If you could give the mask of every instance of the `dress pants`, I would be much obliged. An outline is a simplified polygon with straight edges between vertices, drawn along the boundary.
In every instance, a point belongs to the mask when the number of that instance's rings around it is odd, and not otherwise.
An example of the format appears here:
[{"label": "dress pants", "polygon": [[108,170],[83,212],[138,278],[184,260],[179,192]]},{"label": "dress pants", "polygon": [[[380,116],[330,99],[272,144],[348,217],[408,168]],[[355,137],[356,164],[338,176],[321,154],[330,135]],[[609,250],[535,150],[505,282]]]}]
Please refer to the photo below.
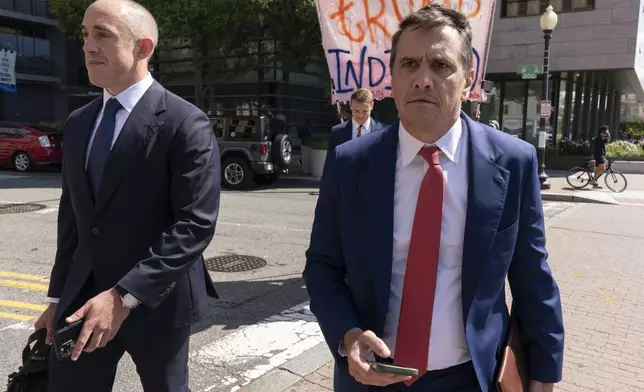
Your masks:
[{"label": "dress pants", "polygon": [[471,361],[445,369],[431,371],[427,372],[410,386],[408,387],[403,383],[392,384],[386,387],[371,387],[368,392],[471,392],[482,392],[472,363]]},{"label": "dress pants", "polygon": [[[129,353],[135,365],[145,392],[189,392],[188,383],[188,366],[190,326],[177,328],[172,325],[171,320],[156,320],[153,313],[147,313],[142,309],[134,308],[115,337],[103,348],[96,349],[93,353],[82,352],[77,361],[58,361],[52,348],[49,361],[49,375],[48,392],[108,392],[112,390],[118,363],[125,352]],[[98,294],[91,276],[73,303],[65,312],[60,322],[64,323],[64,318],[72,314],[88,300]]]}]

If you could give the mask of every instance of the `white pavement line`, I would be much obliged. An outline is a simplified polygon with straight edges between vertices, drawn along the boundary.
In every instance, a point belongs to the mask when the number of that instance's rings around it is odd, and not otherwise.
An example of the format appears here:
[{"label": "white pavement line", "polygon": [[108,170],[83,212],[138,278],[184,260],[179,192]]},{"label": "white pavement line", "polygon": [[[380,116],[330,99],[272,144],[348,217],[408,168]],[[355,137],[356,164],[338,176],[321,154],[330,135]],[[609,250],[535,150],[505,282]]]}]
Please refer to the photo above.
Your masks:
[{"label": "white pavement line", "polygon": [[[216,365],[218,369],[225,369],[229,374],[214,376],[213,384],[202,391],[207,392],[217,387],[230,386],[233,392],[246,385],[273,369],[324,341],[323,335],[315,318],[309,309],[308,301],[274,316],[268,318],[256,324],[246,327],[223,338],[205,346],[195,352],[191,353],[191,360],[203,365]],[[254,366],[249,369],[243,369],[244,365]]]},{"label": "white pavement line", "polygon": [[245,227],[262,229],[279,230],[289,231],[302,232],[307,232],[311,229],[305,229],[293,227],[277,226],[272,225],[268,224],[260,224],[240,223],[232,222],[220,221],[216,224],[221,225],[240,227]]},{"label": "white pavement line", "polygon": [[19,322],[21,323],[17,323],[13,324],[0,328],[0,332],[3,332],[9,330],[33,330],[34,328],[33,324],[26,323],[24,322]]},{"label": "white pavement line", "polygon": [[25,178],[28,176],[12,175],[6,175],[0,174],[0,180],[10,179],[21,178]]},{"label": "white pavement line", "polygon": [[45,214],[59,211],[57,207],[53,207],[51,208],[47,208],[35,211],[35,213],[41,214]]}]

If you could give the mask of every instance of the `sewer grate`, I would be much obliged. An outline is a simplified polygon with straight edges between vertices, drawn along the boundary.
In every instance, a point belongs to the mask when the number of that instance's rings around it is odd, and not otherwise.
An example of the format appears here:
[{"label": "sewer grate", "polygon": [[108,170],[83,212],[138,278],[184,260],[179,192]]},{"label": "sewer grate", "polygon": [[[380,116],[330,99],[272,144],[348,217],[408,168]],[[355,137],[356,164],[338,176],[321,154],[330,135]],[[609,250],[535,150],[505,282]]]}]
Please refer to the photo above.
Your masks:
[{"label": "sewer grate", "polygon": [[205,260],[205,265],[209,271],[218,272],[243,272],[258,269],[266,266],[266,261],[263,259],[258,257],[245,255],[227,255],[210,258]]},{"label": "sewer grate", "polygon": [[8,203],[6,204],[0,204],[0,214],[14,214],[32,212],[44,209],[46,206],[38,204],[24,203]]}]

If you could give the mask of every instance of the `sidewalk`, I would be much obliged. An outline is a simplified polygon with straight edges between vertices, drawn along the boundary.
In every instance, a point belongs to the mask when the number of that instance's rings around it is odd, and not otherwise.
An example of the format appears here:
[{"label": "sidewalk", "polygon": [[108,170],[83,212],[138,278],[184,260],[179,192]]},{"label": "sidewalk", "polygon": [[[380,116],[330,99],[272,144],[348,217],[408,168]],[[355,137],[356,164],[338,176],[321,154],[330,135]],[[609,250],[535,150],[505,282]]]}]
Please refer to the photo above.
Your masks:
[{"label": "sidewalk", "polygon": [[[636,223],[644,219],[644,207],[616,206],[587,203],[551,203],[546,212],[546,220],[550,266],[560,287],[566,328],[566,350],[564,356],[564,380],[555,387],[556,392],[644,392],[644,300],[644,264],[640,263],[644,248],[644,229]],[[242,388],[241,392],[323,392],[332,391],[333,362],[326,343],[321,343]]]},{"label": "sidewalk", "polygon": [[542,197],[544,201],[583,202],[605,204],[638,205],[644,205],[644,174],[625,174],[628,184],[627,189],[622,193],[615,193],[606,188],[602,177],[599,182],[603,189],[594,190],[590,187],[580,190],[576,190],[570,187],[566,180],[566,171],[547,171],[549,178],[548,180],[551,185],[551,189],[542,191]]},{"label": "sidewalk", "polygon": [[[548,190],[542,191],[542,197],[544,201],[575,202],[621,205],[644,205],[644,174],[625,174],[628,184],[626,191],[622,193],[615,193],[606,188],[602,178],[599,182],[603,189],[594,190],[590,187],[580,190],[575,190],[568,185],[565,171],[546,171],[549,177],[548,181],[552,187]],[[297,171],[293,171],[282,178],[289,180],[305,180],[319,183],[319,179],[302,173]]]}]

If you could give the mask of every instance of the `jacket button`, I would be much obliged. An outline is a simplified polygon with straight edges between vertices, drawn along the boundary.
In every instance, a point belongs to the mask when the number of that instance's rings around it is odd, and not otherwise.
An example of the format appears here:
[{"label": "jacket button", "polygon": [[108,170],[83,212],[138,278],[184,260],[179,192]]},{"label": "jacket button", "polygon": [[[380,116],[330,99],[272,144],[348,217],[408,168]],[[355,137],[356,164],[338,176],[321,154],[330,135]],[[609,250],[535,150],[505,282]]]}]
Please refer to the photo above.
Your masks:
[{"label": "jacket button", "polygon": [[95,236],[100,234],[100,230],[97,228],[93,228],[92,230],[92,234],[95,235]]}]

